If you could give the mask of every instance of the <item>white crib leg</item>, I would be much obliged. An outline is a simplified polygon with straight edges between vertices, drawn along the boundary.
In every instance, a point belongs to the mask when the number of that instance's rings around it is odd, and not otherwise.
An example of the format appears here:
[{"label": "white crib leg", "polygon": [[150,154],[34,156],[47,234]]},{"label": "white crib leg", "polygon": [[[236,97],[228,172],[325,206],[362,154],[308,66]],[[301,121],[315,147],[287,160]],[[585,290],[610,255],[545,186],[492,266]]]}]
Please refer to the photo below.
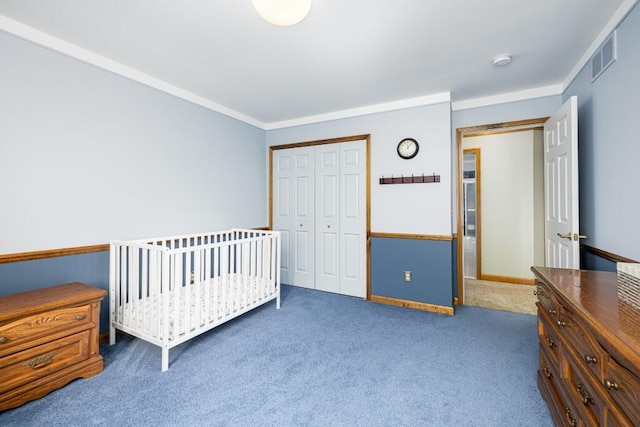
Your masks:
[{"label": "white crib leg", "polygon": [[114,345],[116,341],[116,332],[114,327],[112,326],[110,327],[109,338],[109,343],[110,345]]},{"label": "white crib leg", "polygon": [[280,309],[280,292],[278,289],[278,292],[276,300],[276,308],[279,309]]},{"label": "white crib leg", "polygon": [[162,372],[164,372],[168,370],[169,364],[169,349],[165,347],[163,347],[162,350]]}]

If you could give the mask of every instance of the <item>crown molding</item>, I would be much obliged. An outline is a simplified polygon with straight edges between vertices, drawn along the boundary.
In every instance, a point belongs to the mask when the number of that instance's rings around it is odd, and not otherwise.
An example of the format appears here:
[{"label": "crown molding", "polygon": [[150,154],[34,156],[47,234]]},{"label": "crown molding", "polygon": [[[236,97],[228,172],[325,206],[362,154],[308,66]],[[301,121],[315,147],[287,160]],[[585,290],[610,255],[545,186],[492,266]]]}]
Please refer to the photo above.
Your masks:
[{"label": "crown molding", "polygon": [[452,103],[452,111],[458,111],[507,103],[558,95],[563,94],[563,86],[560,84],[548,86],[494,95],[489,96],[458,101]]},{"label": "crown molding", "polygon": [[264,130],[265,124],[250,117],[181,88],[119,63],[68,42],[4,16],[0,14],[0,31],[12,35],[103,69],[184,100],[224,115],[241,121]]},{"label": "crown molding", "polygon": [[583,68],[591,59],[593,55],[606,39],[617,27],[628,14],[639,0],[626,0],[619,8],[589,47],[578,62],[571,71],[562,84],[563,92],[567,89]]},{"label": "crown molding", "polygon": [[265,130],[271,130],[292,127],[348,118],[398,110],[417,107],[432,105],[441,103],[450,102],[451,97],[449,92],[443,92],[437,94],[412,98],[391,102],[383,103],[317,115],[298,118],[284,121],[267,123]]}]

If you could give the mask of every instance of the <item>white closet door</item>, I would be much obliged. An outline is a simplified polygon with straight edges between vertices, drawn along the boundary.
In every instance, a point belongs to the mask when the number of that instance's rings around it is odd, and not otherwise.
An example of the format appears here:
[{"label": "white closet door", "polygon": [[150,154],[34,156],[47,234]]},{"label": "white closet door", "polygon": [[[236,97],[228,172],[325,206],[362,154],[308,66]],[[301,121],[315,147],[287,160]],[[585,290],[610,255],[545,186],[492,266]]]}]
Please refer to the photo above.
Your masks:
[{"label": "white closet door", "polygon": [[292,270],[290,277],[290,284],[308,288],[315,288],[315,247],[314,243],[315,217],[314,184],[315,180],[314,147],[302,147],[293,149],[293,193],[292,197],[293,215],[291,252]]},{"label": "white closet door", "polygon": [[351,143],[340,144],[340,180],[341,184],[340,193],[340,292],[342,294],[366,298],[366,142],[362,140]]},{"label": "white closet door", "polygon": [[278,150],[273,151],[273,228],[282,232],[282,283],[366,298],[366,140],[353,142],[329,144]]},{"label": "white closet door", "polygon": [[292,150],[278,150],[273,152],[273,157],[272,161],[273,167],[273,204],[272,209],[273,229],[281,232],[281,282],[287,284],[291,284],[291,240],[293,220],[292,216],[293,208],[293,188],[292,184],[293,178],[293,154]]},{"label": "white closet door", "polygon": [[315,195],[316,205],[316,289],[337,293],[340,292],[340,180],[340,143],[315,146],[316,176],[316,190]]}]

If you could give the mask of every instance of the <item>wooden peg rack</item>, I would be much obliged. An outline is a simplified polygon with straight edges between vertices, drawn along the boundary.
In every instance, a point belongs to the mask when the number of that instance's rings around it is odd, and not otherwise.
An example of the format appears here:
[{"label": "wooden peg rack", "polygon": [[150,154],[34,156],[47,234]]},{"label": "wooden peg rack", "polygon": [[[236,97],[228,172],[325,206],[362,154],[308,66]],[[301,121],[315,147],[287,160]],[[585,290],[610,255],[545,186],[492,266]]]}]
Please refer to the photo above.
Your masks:
[{"label": "wooden peg rack", "polygon": [[378,180],[380,184],[398,184],[421,183],[436,183],[440,182],[440,175],[431,174],[433,175],[425,175],[405,177],[404,176],[398,177],[382,177]]}]

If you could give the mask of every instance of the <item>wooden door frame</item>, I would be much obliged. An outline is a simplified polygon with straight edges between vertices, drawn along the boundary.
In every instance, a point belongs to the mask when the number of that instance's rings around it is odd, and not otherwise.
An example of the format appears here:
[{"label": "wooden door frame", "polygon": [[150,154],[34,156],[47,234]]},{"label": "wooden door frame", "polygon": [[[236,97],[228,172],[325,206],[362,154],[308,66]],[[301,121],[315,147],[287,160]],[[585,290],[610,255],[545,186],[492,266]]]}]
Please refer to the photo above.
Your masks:
[{"label": "wooden door frame", "polygon": [[288,144],[269,146],[268,170],[269,168],[269,197],[268,201],[269,205],[269,221],[268,226],[269,230],[273,230],[273,152],[276,150],[339,143],[346,143],[364,140],[366,148],[365,155],[365,179],[366,183],[365,192],[366,196],[365,205],[365,267],[366,299],[371,300],[371,276],[370,271],[371,223],[371,174],[370,170],[371,142],[371,134],[356,135],[319,140],[308,141]]},{"label": "wooden door frame", "polygon": [[[457,242],[456,255],[457,253],[457,296],[454,300],[454,305],[460,305],[464,304],[464,275],[462,262],[463,252],[462,244],[463,240],[462,225],[462,156],[463,154],[462,141],[465,136],[481,136],[508,133],[516,132],[538,128],[546,122],[549,117],[542,117],[531,119],[466,127],[456,129],[456,195],[457,217],[457,226],[456,230]],[[482,266],[478,266],[479,272]]]}]

